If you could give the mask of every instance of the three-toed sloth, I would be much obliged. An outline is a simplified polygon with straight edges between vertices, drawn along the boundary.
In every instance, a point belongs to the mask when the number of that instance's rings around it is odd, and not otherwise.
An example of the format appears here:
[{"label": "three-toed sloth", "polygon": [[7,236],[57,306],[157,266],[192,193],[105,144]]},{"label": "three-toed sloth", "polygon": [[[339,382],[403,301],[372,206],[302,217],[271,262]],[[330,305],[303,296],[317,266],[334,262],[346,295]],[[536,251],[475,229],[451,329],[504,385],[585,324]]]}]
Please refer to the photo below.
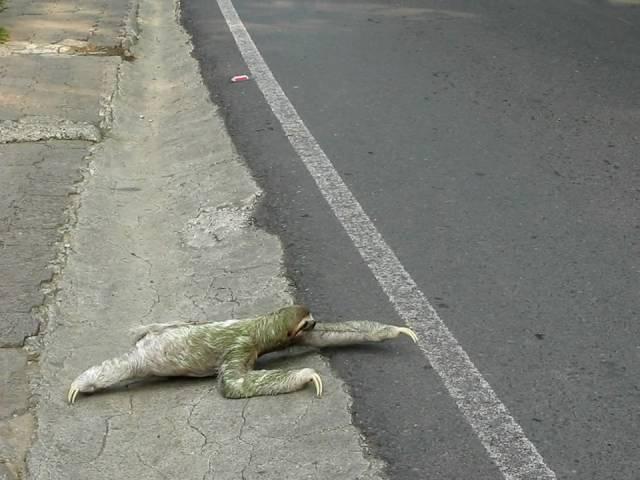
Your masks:
[{"label": "three-toed sloth", "polygon": [[135,329],[135,347],[123,355],[105,361],[88,369],[73,381],[68,392],[68,403],[74,403],[79,392],[90,393],[129,381],[151,377],[192,376],[199,377],[218,375],[221,395],[228,398],[243,398],[261,395],[272,395],[300,390],[310,383],[314,384],[318,397],[322,394],[323,387],[321,378],[314,369],[306,368],[295,370],[253,370],[258,356],[295,345],[318,347],[339,346],[369,342],[379,342],[404,334],[417,341],[415,333],[408,328],[367,321],[353,321],[338,323],[317,323],[307,308],[295,304],[259,317],[201,324],[184,323],[152,324]]}]

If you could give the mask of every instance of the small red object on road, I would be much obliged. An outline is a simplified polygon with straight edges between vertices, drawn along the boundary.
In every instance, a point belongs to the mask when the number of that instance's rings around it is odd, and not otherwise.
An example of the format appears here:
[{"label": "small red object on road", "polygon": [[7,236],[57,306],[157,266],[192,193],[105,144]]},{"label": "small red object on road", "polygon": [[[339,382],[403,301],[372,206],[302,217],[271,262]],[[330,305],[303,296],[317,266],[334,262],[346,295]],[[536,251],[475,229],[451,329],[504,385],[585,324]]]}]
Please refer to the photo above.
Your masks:
[{"label": "small red object on road", "polygon": [[247,75],[236,75],[231,78],[231,82],[234,83],[242,82],[245,81],[249,80],[249,76]]}]

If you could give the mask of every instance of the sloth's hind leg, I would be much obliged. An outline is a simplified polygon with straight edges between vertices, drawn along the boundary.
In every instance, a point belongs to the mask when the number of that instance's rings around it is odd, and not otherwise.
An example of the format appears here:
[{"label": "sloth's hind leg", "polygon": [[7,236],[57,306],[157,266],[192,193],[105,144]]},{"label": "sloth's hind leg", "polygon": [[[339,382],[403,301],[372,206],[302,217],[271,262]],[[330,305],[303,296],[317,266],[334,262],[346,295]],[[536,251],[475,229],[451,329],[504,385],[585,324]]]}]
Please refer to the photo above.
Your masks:
[{"label": "sloth's hind leg", "polygon": [[78,376],[72,383],[68,392],[68,400],[72,405],[79,393],[90,393],[110,387],[130,380],[143,378],[151,374],[145,366],[144,358],[138,350],[135,349],[125,354],[105,361],[98,365],[91,367]]}]

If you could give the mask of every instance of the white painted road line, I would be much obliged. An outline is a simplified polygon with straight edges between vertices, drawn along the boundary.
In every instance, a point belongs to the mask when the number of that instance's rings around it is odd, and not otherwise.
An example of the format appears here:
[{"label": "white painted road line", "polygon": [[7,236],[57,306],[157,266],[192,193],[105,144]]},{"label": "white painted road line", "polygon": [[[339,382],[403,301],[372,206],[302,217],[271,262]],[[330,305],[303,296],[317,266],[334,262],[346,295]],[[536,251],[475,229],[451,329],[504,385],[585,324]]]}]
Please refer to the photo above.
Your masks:
[{"label": "white painted road line", "polygon": [[506,479],[513,480],[545,480],[556,479],[556,475],[544,462],[542,457],[478,370],[377,230],[375,226],[339,175],[328,158],[302,120],[266,64],[230,0],[216,0],[245,61],[271,109],[280,122],[292,146],[304,163],[328,203],[400,316],[419,336],[419,345],[483,445]]}]

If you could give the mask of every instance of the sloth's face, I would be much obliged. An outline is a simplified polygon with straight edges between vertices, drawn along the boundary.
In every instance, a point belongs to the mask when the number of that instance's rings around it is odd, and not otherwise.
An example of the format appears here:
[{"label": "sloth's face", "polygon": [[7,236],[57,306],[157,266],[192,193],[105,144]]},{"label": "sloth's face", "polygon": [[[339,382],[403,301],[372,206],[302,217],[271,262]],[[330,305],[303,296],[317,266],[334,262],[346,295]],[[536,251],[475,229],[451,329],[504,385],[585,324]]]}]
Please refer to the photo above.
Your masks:
[{"label": "sloth's face", "polygon": [[289,336],[294,337],[301,334],[303,332],[312,330],[315,326],[316,322],[310,312],[309,314],[304,317],[295,325],[294,329],[290,332]]}]

